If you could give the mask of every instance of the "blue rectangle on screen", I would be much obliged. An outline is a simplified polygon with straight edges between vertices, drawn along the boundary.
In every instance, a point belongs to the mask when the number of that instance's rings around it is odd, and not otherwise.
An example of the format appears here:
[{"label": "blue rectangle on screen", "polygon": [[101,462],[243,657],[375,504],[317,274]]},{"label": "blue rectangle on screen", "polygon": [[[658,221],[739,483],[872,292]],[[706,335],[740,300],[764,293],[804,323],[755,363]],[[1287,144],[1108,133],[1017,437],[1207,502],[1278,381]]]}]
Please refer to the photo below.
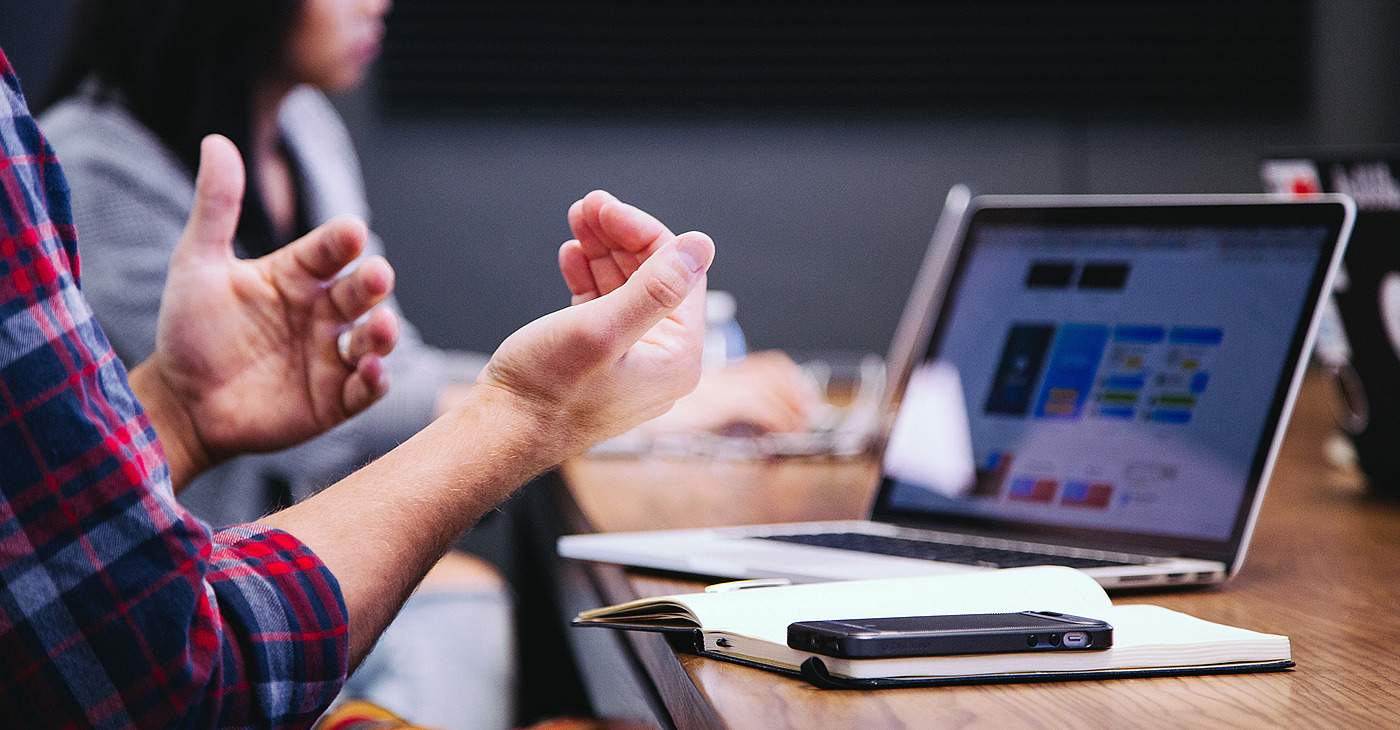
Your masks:
[{"label": "blue rectangle on screen", "polygon": [[1097,412],[1099,416],[1108,418],[1125,419],[1131,419],[1135,413],[1135,409],[1130,407],[1120,407],[1114,406],[1112,407],[1100,407]]},{"label": "blue rectangle on screen", "polygon": [[1223,331],[1218,328],[1174,328],[1169,334],[1169,341],[1174,344],[1217,345],[1223,340]]},{"label": "blue rectangle on screen", "polygon": [[1192,413],[1188,410],[1166,409],[1160,409],[1152,412],[1151,416],[1151,420],[1155,422],[1177,424],[1184,424],[1190,421]]},{"label": "blue rectangle on screen", "polygon": [[1165,337],[1165,328],[1157,326],[1135,325],[1120,325],[1115,328],[1113,337],[1115,341],[1123,342],[1149,344],[1162,342]]},{"label": "blue rectangle on screen", "polygon": [[1199,394],[1203,392],[1208,384],[1209,374],[1205,372],[1198,372],[1192,376],[1190,387],[1191,392]]},{"label": "blue rectangle on screen", "polygon": [[1036,480],[1030,477],[1018,477],[1012,481],[1009,489],[1008,494],[1013,496],[1028,497],[1034,493]]},{"label": "blue rectangle on screen", "polygon": [[1056,337],[1044,380],[1035,408],[1035,417],[1072,420],[1079,418],[1095,377],[1109,334],[1109,327],[1102,325],[1080,324],[1071,323],[1061,326]]},{"label": "blue rectangle on screen", "polygon": [[990,452],[985,463],[987,471],[993,471],[999,468],[1003,463],[1008,454],[998,451]]},{"label": "blue rectangle on screen", "polygon": [[1120,376],[1110,376],[1104,380],[1104,388],[1114,390],[1139,390],[1143,388],[1145,384],[1143,376]]}]

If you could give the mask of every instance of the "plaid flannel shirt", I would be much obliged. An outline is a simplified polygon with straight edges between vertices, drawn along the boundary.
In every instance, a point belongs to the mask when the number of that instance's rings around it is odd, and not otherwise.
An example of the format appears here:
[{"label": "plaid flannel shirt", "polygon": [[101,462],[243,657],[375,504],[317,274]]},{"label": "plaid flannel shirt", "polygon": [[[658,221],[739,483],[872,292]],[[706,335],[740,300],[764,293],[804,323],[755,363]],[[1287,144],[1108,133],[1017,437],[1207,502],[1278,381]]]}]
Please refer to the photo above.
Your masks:
[{"label": "plaid flannel shirt", "polygon": [[334,578],[310,550],[288,534],[254,524],[214,532],[175,503],[164,452],[152,426],[79,289],[79,269],[66,180],[27,109],[13,71],[0,52],[0,379],[0,647],[0,727],[304,727],[315,720],[344,682],[347,663],[346,609]]}]

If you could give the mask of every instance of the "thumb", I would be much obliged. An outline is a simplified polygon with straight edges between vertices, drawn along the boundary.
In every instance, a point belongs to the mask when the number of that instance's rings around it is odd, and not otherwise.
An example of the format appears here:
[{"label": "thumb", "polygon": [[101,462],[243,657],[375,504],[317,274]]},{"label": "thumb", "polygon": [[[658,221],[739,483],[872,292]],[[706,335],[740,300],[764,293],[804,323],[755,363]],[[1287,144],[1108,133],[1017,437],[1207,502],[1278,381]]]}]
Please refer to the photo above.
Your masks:
[{"label": "thumb", "polygon": [[202,256],[230,253],[240,215],[245,186],[245,173],[241,156],[235,145],[227,138],[217,135],[209,135],[202,140],[199,169],[197,174],[194,205],[179,246],[187,252]]},{"label": "thumb", "polygon": [[703,324],[703,304],[682,308],[692,291],[704,281],[704,274],[714,258],[714,243],[704,233],[690,232],[674,238],[655,252],[616,290],[595,300],[578,305],[604,311],[602,315],[611,323],[622,347],[630,347],[665,317],[675,314],[683,325]]}]

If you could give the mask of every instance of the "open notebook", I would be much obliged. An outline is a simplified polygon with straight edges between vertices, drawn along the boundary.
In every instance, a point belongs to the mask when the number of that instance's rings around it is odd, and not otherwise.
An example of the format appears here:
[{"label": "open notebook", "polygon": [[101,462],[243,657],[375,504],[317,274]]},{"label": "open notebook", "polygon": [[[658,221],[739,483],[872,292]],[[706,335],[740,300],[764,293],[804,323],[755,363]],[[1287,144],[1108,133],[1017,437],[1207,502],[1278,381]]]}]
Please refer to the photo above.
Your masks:
[{"label": "open notebook", "polygon": [[[822,687],[868,687],[1195,674],[1277,670],[1293,666],[1288,638],[1217,624],[1157,606],[1114,606],[1093,578],[1070,568],[1044,566],[978,573],[800,585],[650,598],[584,612],[575,619],[575,624],[667,632],[678,638],[677,646],[709,656],[803,677]],[[787,625],[797,621],[1021,611],[1053,611],[1104,620],[1114,627],[1113,647],[1100,651],[1034,652],[878,659],[838,659],[788,648],[786,643]]]}]

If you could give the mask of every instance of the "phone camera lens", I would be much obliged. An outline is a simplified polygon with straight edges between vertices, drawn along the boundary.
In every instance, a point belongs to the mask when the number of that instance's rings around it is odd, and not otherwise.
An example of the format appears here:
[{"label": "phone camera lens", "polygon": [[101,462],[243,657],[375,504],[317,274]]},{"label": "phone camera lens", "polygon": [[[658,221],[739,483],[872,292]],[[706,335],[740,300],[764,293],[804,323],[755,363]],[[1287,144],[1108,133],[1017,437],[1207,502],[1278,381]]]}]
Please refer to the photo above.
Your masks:
[{"label": "phone camera lens", "polygon": [[1048,637],[1049,644],[1052,646],[1059,646],[1061,642],[1061,638],[1059,634],[1050,634]]},{"label": "phone camera lens", "polygon": [[1038,635],[1034,634],[1030,634],[1027,639],[1028,645],[1035,648],[1039,643],[1039,639]]}]

